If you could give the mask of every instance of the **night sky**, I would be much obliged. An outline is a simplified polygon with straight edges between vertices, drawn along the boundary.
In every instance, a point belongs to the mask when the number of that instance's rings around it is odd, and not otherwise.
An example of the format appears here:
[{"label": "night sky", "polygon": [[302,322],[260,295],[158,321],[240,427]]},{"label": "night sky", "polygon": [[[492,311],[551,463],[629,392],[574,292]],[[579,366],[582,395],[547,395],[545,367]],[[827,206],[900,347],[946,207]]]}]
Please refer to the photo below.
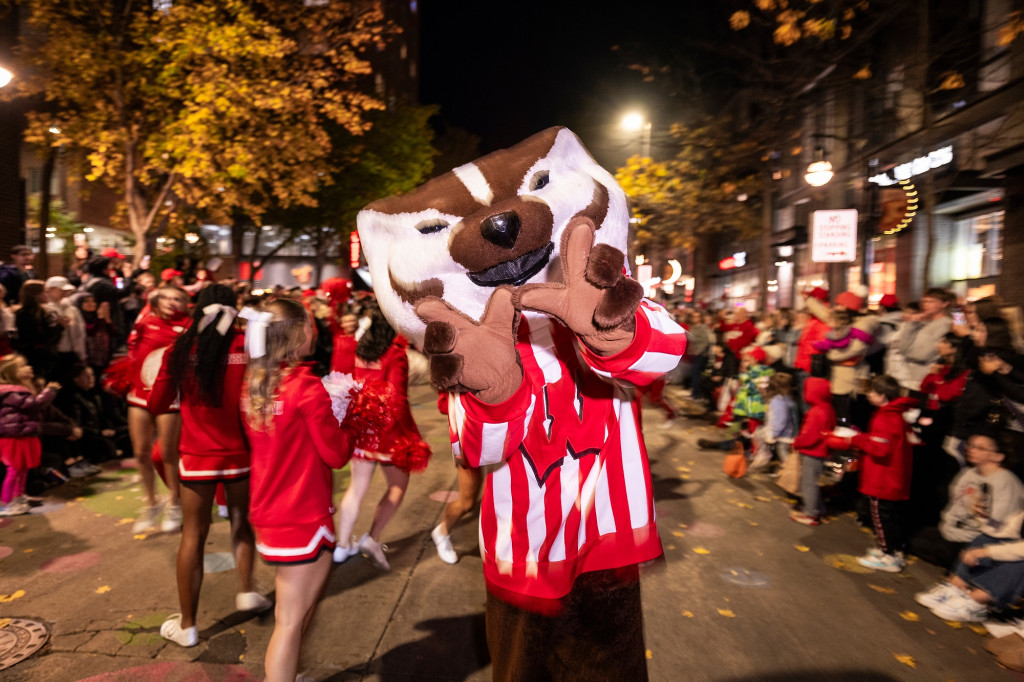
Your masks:
[{"label": "night sky", "polygon": [[[627,110],[642,109],[654,121],[655,143],[673,116],[671,98],[656,84],[642,82],[641,74],[625,67],[639,56],[656,55],[666,62],[681,56],[694,60],[693,40],[719,36],[728,39],[727,10],[719,3],[634,1],[612,5],[602,2],[457,2],[442,0],[421,0],[421,102],[440,105],[443,120],[481,137],[481,154],[506,147],[552,125],[566,125],[575,131],[599,161],[611,168],[639,150],[639,136],[623,134],[618,125]],[[714,66],[699,69],[708,75]]]}]

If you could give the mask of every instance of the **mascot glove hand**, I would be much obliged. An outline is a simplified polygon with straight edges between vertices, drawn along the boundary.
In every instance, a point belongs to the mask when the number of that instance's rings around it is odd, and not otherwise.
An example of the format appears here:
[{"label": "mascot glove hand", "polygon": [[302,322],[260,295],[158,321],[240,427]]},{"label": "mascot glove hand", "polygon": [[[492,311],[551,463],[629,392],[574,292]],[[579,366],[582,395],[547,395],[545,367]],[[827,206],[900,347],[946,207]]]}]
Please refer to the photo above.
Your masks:
[{"label": "mascot glove hand", "polygon": [[417,315],[427,323],[424,341],[424,351],[429,359],[432,384],[440,391],[473,392],[484,402],[492,404],[500,403],[512,396],[523,380],[523,371],[515,345],[518,314],[513,304],[513,293],[510,287],[499,287],[492,294],[480,322],[476,322],[438,298],[432,297],[424,299],[415,308]]},{"label": "mascot glove hand", "polygon": [[635,328],[635,313],[643,295],[643,286],[623,273],[624,253],[606,244],[594,245],[595,227],[589,218],[578,217],[571,220],[563,236],[560,255],[563,283],[524,284],[517,292],[517,307],[544,313],[557,319],[579,336],[588,347],[602,356],[612,355],[625,349],[633,340]]}]

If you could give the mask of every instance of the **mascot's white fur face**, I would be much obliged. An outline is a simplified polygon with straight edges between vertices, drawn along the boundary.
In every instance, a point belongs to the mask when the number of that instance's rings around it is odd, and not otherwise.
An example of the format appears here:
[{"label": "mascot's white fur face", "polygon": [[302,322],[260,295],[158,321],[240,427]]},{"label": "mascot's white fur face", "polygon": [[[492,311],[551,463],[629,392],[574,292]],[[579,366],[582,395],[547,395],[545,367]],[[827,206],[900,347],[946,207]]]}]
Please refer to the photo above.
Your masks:
[{"label": "mascot's white fur face", "polygon": [[559,253],[563,231],[575,216],[589,217],[597,228],[594,243],[605,243],[626,253],[629,218],[626,196],[609,173],[597,164],[570,130],[552,127],[508,149],[497,151],[431,180],[409,194],[375,201],[358,213],[357,224],[377,299],[385,315],[398,331],[420,345],[426,325],[413,310],[419,299],[435,295],[475,320],[479,320],[495,286],[560,281]]}]

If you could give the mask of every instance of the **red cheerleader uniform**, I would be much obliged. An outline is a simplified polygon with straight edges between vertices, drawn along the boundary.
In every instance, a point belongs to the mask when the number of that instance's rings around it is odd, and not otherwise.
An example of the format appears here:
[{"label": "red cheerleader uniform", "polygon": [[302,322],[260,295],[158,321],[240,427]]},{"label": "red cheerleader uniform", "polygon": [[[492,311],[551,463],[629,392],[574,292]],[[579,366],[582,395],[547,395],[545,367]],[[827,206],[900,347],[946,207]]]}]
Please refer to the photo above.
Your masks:
[{"label": "red cheerleader uniform", "polygon": [[340,427],[332,409],[332,400],[320,381],[312,372],[312,363],[302,363],[289,371],[282,365],[283,372],[275,399],[273,419],[261,431],[246,420],[246,430],[251,448],[250,510],[249,517],[257,538],[256,547],[262,558],[272,564],[302,563],[315,560],[323,550],[333,551],[335,543],[332,469],[340,469],[348,462],[354,444],[352,434]]},{"label": "red cheerleader uniform", "polygon": [[[132,365],[131,388],[127,396],[128,405],[148,408],[149,394],[163,363],[163,356],[168,348],[191,324],[190,316],[183,314],[166,319],[152,313],[138,319],[127,342]],[[177,406],[167,411],[176,411]]]},{"label": "red cheerleader uniform", "polygon": [[411,413],[408,400],[408,378],[409,370],[407,353],[408,341],[400,335],[396,335],[391,345],[377,361],[369,362],[356,357],[353,378],[366,384],[384,382],[388,385],[387,398],[388,409],[394,420],[392,426],[380,435],[378,446],[373,451],[356,447],[352,457],[367,460],[393,464],[406,472],[421,471],[426,468],[431,452],[428,445],[423,441]]},{"label": "red cheerleader uniform", "polygon": [[[244,346],[244,335],[231,328],[227,333],[233,336],[229,350],[220,406],[205,405],[198,394],[184,389],[180,398],[182,425],[180,442],[179,474],[181,479],[187,481],[229,481],[247,477],[250,471],[250,454],[240,409],[240,400],[247,364]],[[167,413],[180,396],[171,390],[172,384],[166,356],[149,396],[149,410],[155,414]]]}]

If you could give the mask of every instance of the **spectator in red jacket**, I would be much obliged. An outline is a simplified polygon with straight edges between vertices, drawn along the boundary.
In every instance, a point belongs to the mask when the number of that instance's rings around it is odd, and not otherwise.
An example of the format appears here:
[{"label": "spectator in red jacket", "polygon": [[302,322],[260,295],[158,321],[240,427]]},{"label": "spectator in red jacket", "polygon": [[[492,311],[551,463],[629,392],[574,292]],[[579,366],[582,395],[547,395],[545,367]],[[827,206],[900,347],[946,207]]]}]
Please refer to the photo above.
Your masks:
[{"label": "spectator in red jacket", "polygon": [[804,384],[805,401],[809,406],[799,433],[792,446],[800,454],[800,490],[803,503],[802,511],[794,511],[789,515],[793,520],[806,525],[814,526],[819,525],[824,511],[822,496],[818,481],[823,471],[825,458],[829,455],[826,441],[827,435],[837,426],[828,379],[812,377],[807,379]]},{"label": "spectator in red jacket", "polygon": [[[809,375],[811,371],[811,356],[817,353],[813,344],[824,339],[830,328],[828,321],[813,314],[814,308],[811,308],[812,313],[804,327],[798,343],[796,358],[793,366]],[[827,305],[828,301],[828,291],[817,287],[803,295],[807,298],[812,298]]]},{"label": "spectator in red jacket", "polygon": [[910,425],[903,419],[903,412],[917,407],[919,401],[908,397],[900,397],[901,389],[899,383],[887,374],[873,379],[868,396],[869,402],[877,409],[871,420],[868,432],[849,439],[830,439],[830,446],[846,447],[851,446],[866,455],[861,461],[859,491],[868,498],[877,545],[857,561],[863,566],[881,571],[895,573],[902,571],[905,565],[903,552],[906,544],[904,528],[904,503],[910,496],[913,446],[910,440]]},{"label": "spectator in red jacket", "polygon": [[723,339],[735,356],[739,359],[742,349],[753,343],[759,333],[756,326],[749,316],[748,311],[744,308],[738,308],[733,311],[731,320],[721,322],[719,329]]}]

